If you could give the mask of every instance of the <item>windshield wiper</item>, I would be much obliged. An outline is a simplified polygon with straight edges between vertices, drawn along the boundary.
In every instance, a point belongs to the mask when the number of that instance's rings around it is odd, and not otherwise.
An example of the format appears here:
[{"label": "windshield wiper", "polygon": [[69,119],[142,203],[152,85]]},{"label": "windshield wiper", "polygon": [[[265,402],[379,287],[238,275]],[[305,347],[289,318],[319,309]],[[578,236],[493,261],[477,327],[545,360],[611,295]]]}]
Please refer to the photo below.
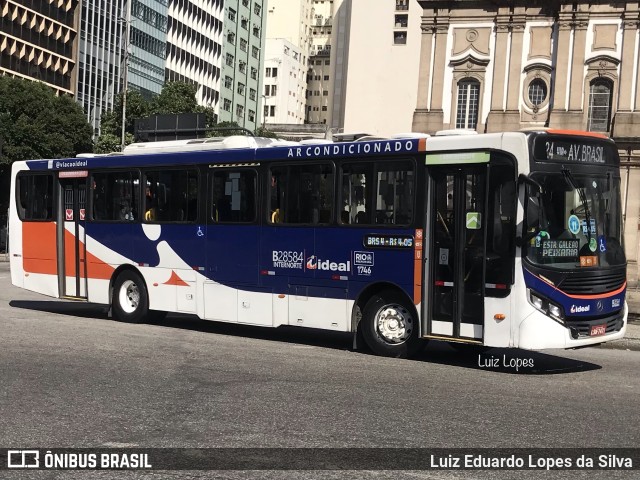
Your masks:
[{"label": "windshield wiper", "polygon": [[570,170],[563,168],[562,171],[563,176],[568,185],[577,191],[585,213],[587,238],[591,241],[591,224],[590,222],[591,216],[584,188],[579,188]]}]

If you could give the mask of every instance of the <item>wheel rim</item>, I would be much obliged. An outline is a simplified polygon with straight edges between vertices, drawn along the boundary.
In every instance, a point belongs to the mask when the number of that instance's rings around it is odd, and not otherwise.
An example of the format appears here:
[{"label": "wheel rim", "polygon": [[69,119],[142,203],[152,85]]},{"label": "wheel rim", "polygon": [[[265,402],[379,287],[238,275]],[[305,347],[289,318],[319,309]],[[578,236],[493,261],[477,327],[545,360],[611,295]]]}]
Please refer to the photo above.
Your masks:
[{"label": "wheel rim", "polygon": [[139,306],[140,302],[140,292],[137,284],[130,280],[125,280],[120,288],[119,295],[119,302],[120,306],[124,312],[130,314],[136,311]]},{"label": "wheel rim", "polygon": [[377,313],[375,317],[375,324],[377,333],[386,343],[397,344],[405,342],[411,335],[413,328],[413,320],[410,312],[400,304],[389,304],[381,308]]}]

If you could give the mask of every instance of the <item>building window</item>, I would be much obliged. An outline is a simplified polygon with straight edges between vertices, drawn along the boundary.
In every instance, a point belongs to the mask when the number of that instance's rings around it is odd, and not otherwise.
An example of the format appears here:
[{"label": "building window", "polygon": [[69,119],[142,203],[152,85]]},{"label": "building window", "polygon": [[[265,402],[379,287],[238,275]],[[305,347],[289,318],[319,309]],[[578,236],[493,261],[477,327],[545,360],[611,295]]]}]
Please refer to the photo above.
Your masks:
[{"label": "building window", "polygon": [[233,81],[231,77],[227,76],[225,76],[224,85],[227,88],[232,88],[232,83]]},{"label": "building window", "polygon": [[236,18],[236,12],[233,8],[229,8],[228,15],[228,19],[235,22]]},{"label": "building window", "polygon": [[229,66],[233,67],[234,65],[234,57],[232,54],[228,53],[226,55],[226,65]]},{"label": "building window", "polygon": [[272,77],[277,77],[277,68],[272,68]]},{"label": "building window", "polygon": [[250,99],[255,101],[256,100],[257,92],[255,89],[251,88],[250,90],[250,94],[249,95]]},{"label": "building window", "polygon": [[324,80],[327,81],[329,80],[329,75],[324,75]]},{"label": "building window", "polygon": [[251,78],[257,80],[257,69],[255,67],[251,67]]},{"label": "building window", "polygon": [[259,48],[255,46],[253,46],[252,49],[252,56],[257,59],[259,56]]},{"label": "building window", "polygon": [[224,99],[223,104],[223,109],[226,111],[230,111],[231,107],[231,101],[228,99]]},{"label": "building window", "polygon": [[248,110],[248,115],[249,121],[254,122],[255,122],[255,111],[251,110]]},{"label": "building window", "polygon": [[260,28],[254,25],[253,30],[253,35],[259,38],[260,38]]},{"label": "building window", "polygon": [[613,82],[607,79],[599,78],[590,83],[588,119],[588,131],[608,132],[610,126],[612,98],[613,90]]},{"label": "building window", "polygon": [[528,92],[529,102],[530,100],[531,104],[537,107],[544,103],[547,97],[547,85],[543,80],[538,78],[533,80],[529,85]]},{"label": "building window", "polygon": [[240,61],[239,64],[239,71],[242,73],[246,73],[246,62],[242,61]]},{"label": "building window", "polygon": [[273,106],[268,107],[270,108],[270,115],[268,116],[275,117],[275,106],[271,105]]},{"label": "building window", "polygon": [[241,20],[241,27],[245,29],[248,29],[248,19],[243,17]]},{"label": "building window", "polygon": [[247,40],[243,39],[241,39],[240,42],[240,46],[241,50],[246,52],[248,47],[248,43]]},{"label": "building window", "polygon": [[261,16],[261,5],[256,3],[254,6],[254,13],[259,16],[260,14]]},{"label": "building window", "polygon": [[239,117],[243,117],[244,115],[244,106],[240,104],[237,104],[236,107],[236,116]]},{"label": "building window", "polygon": [[396,0],[396,10],[408,10],[409,8],[408,4],[408,0]]},{"label": "building window", "polygon": [[397,45],[405,45],[406,43],[406,32],[402,31],[395,31],[394,34],[394,44]]},{"label": "building window", "polygon": [[477,125],[478,115],[479,99],[480,83],[475,80],[466,79],[458,82],[456,128],[469,129],[475,129]]},{"label": "building window", "polygon": [[237,90],[238,94],[243,95],[244,93],[245,85],[241,83],[238,83]]},{"label": "building window", "polygon": [[327,111],[328,107],[327,109],[327,106],[322,106],[322,111]]},{"label": "building window", "polygon": [[328,90],[323,90],[323,96],[328,96]]},{"label": "building window", "polygon": [[396,14],[395,17],[395,27],[398,28],[407,28],[408,22],[408,15],[406,14]]},{"label": "building window", "polygon": [[227,41],[231,44],[235,44],[235,33],[231,32],[228,32],[227,39]]},{"label": "building window", "polygon": [[249,5],[249,0],[242,0],[242,5],[246,7]]}]

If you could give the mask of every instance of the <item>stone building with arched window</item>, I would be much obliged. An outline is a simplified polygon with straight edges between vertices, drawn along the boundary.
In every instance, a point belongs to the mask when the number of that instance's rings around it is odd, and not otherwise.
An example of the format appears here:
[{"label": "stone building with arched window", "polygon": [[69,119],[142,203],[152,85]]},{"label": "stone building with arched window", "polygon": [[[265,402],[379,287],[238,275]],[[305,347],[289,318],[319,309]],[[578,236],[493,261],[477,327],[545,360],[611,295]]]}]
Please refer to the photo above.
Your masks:
[{"label": "stone building with arched window", "polygon": [[[621,151],[626,226],[625,237],[627,256],[631,264],[636,262],[639,250],[640,197],[628,194],[640,183],[640,2],[579,2],[524,0],[499,1],[467,0],[416,0],[423,10],[421,25],[421,47],[417,102],[413,118],[413,131],[431,133],[444,129],[466,128],[486,133],[535,127],[549,127],[602,132],[613,137]],[[631,281],[638,277],[638,268],[632,265],[629,271]]]}]

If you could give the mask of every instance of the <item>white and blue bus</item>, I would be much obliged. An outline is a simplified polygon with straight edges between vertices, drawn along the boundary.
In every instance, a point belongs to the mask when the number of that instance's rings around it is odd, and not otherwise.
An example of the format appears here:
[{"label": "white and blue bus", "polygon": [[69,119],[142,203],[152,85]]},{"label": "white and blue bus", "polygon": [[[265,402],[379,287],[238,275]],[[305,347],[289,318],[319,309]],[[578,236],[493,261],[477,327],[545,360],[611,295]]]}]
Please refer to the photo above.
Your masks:
[{"label": "white and blue bus", "polygon": [[356,344],[363,342],[378,355],[411,356],[427,338],[479,346],[535,349],[580,347],[621,338],[626,331],[626,262],[622,241],[619,159],[614,142],[598,134],[542,129],[538,131],[312,144],[292,144],[253,137],[232,137],[194,141],[130,145],[123,154],[56,160],[36,160],[13,163],[10,218],[11,277],[14,285],[49,296],[109,305],[115,319],[133,322],[175,311],[196,314],[200,319],[275,327],[289,325],[353,333]]}]

